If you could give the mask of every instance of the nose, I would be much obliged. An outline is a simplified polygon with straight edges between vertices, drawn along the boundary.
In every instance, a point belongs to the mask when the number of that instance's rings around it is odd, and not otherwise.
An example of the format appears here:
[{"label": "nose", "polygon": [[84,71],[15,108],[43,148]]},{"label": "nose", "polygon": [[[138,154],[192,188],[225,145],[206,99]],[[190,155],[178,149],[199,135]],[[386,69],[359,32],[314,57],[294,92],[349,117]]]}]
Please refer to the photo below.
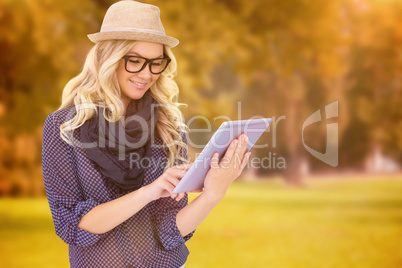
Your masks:
[{"label": "nose", "polygon": [[149,64],[149,62],[145,67],[144,69],[137,73],[137,74],[140,78],[147,79],[151,78],[152,74],[150,71]]}]

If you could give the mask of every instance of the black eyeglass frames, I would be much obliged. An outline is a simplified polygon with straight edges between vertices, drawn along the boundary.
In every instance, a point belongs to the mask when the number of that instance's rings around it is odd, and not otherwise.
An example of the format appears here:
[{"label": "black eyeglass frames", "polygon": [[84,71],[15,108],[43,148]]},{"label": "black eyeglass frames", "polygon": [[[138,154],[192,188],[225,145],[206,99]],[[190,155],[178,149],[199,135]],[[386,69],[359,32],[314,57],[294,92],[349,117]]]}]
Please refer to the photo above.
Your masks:
[{"label": "black eyeglass frames", "polygon": [[125,60],[125,68],[127,72],[132,73],[137,73],[141,71],[145,68],[148,63],[151,74],[159,74],[163,72],[171,61],[171,59],[167,57],[151,59],[143,58],[145,57],[135,56],[131,56],[127,55],[122,58]]}]

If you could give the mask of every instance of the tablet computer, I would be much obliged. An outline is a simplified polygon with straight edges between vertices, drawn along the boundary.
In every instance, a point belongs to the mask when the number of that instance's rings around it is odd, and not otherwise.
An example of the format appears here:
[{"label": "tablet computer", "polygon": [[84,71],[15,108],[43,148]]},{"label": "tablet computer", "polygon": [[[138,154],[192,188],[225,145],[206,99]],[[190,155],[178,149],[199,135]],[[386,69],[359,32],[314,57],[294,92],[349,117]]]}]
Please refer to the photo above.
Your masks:
[{"label": "tablet computer", "polygon": [[173,191],[173,193],[178,193],[200,189],[204,187],[204,180],[209,170],[212,157],[215,152],[219,153],[219,159],[221,160],[230,144],[234,139],[239,137],[243,133],[247,135],[249,139],[247,145],[246,152],[251,149],[272,121],[272,118],[263,118],[259,119],[255,119],[234,121],[229,121],[222,123],[218,130],[214,134],[210,140],[196,159],[193,164],[177,185]]}]

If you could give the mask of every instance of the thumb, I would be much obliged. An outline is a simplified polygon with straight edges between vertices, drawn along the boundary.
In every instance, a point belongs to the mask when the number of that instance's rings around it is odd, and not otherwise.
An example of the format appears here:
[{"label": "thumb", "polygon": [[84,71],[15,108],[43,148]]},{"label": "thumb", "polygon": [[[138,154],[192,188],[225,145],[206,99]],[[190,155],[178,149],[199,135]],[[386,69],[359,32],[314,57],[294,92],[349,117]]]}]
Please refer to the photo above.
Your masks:
[{"label": "thumb", "polygon": [[219,166],[219,155],[216,151],[216,153],[214,153],[212,158],[211,161],[211,168],[214,169],[218,168]]}]

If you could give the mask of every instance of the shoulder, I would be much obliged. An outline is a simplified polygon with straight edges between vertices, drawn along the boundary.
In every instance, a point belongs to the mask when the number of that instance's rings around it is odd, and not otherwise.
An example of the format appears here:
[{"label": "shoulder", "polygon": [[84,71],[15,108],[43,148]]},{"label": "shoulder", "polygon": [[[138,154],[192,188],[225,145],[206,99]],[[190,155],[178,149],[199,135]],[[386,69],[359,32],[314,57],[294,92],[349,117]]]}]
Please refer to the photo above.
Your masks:
[{"label": "shoulder", "polygon": [[47,118],[45,122],[45,126],[47,122],[48,123],[52,122],[54,125],[59,126],[64,123],[70,120],[75,116],[76,112],[76,110],[74,106],[71,107],[65,108],[64,108],[51,113],[47,116]]},{"label": "shoulder", "polygon": [[180,137],[181,135],[182,140],[186,145],[187,143],[187,137],[188,135],[186,131],[185,130],[181,130],[180,133]]},{"label": "shoulder", "polygon": [[60,126],[64,123],[72,119],[75,115],[76,114],[75,107],[70,107],[62,109],[56,111],[49,114],[46,119],[43,126],[43,137],[44,141],[47,140],[53,140],[57,138],[60,138]]}]

